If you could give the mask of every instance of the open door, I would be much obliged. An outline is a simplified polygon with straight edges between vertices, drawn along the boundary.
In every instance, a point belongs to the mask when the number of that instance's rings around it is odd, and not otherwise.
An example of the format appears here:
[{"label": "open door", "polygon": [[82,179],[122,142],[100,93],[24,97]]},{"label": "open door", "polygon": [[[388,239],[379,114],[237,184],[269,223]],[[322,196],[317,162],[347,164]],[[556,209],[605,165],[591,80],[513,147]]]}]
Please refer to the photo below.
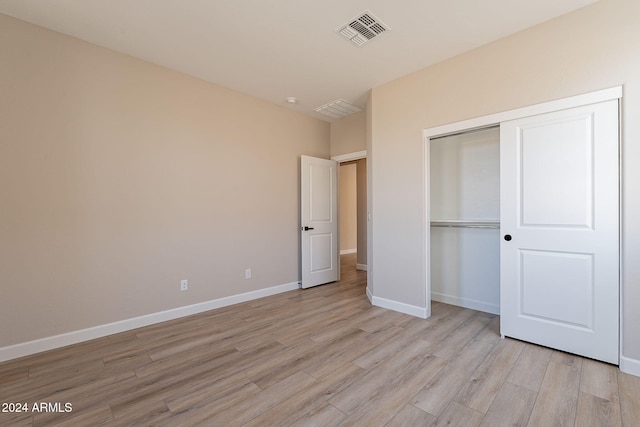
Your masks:
[{"label": "open door", "polygon": [[619,169],[618,101],[614,100],[501,123],[501,334],[615,364],[619,362]]},{"label": "open door", "polygon": [[331,282],[338,280],[339,268],[338,241],[337,198],[337,162],[335,161],[305,156],[301,156],[301,254],[302,274],[301,287],[306,288]]}]

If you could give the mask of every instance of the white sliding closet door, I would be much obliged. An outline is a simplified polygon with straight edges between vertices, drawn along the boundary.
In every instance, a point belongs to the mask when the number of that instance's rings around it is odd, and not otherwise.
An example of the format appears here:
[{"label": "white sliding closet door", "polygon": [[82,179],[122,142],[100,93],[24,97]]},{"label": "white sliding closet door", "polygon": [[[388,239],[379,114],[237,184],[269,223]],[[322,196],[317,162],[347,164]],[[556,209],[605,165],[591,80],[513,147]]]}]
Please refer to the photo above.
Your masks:
[{"label": "white sliding closet door", "polygon": [[615,364],[619,361],[619,224],[618,101],[614,100],[577,108],[505,122],[501,126],[501,334]]}]

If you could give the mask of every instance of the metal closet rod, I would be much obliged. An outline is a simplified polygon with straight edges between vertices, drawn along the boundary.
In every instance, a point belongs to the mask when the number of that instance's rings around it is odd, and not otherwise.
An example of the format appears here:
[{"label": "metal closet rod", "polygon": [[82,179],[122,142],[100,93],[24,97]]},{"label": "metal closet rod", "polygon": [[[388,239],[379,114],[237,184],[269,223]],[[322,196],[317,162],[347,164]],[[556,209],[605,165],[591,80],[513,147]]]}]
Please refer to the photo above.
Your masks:
[{"label": "metal closet rod", "polygon": [[500,229],[500,221],[478,221],[456,220],[434,220],[429,224],[433,227],[463,228],[472,228],[495,229]]}]

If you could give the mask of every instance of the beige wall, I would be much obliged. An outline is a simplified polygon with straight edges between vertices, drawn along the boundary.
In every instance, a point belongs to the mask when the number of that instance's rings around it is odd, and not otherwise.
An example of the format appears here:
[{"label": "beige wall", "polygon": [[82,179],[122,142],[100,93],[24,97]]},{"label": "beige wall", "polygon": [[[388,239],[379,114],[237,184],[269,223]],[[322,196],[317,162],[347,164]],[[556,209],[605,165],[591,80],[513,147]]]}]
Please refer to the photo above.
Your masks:
[{"label": "beige wall", "polygon": [[592,5],[374,89],[371,96],[371,143],[369,165],[371,169],[372,249],[369,260],[375,269],[369,285],[375,296],[419,307],[425,307],[425,202],[423,129],[624,84],[622,139],[623,155],[623,226],[622,279],[624,328],[623,333],[623,356],[640,361],[640,262],[640,181],[640,170],[635,164],[640,157],[640,77],[639,25],[640,3],[636,0],[601,0]]},{"label": "beige wall", "polygon": [[[348,116],[343,119],[332,122],[330,127],[331,149],[331,156],[336,156],[364,151],[367,150],[368,116],[366,108],[365,111]],[[357,245],[353,246],[358,248],[357,263],[363,266],[367,266],[367,184],[366,159],[359,159],[357,162],[356,173],[357,177],[356,180],[357,196],[352,203],[357,203]],[[345,247],[341,244],[341,250],[350,249]]]},{"label": "beige wall", "polygon": [[366,150],[366,114],[364,111],[346,117],[340,120],[332,122],[330,128],[330,146],[331,156],[335,156],[357,152]]},{"label": "beige wall", "polygon": [[[0,288],[1,347],[223,297],[299,281],[299,154],[329,158],[329,125],[325,122],[138,60],[0,15]],[[179,292],[180,279],[189,279],[190,291]],[[244,268],[252,268],[253,279],[244,279]]]},{"label": "beige wall", "polygon": [[340,252],[348,251],[352,252],[357,250],[357,224],[358,220],[357,215],[357,182],[356,178],[357,166],[355,162],[349,162],[340,164],[339,185],[339,214]]}]

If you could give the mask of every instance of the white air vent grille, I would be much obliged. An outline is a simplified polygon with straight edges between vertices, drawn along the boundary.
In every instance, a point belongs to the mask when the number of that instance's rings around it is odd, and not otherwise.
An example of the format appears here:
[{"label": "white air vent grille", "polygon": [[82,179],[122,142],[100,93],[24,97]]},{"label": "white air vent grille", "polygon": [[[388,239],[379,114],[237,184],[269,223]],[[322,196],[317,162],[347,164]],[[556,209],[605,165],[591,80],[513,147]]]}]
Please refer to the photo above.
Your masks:
[{"label": "white air vent grille", "polygon": [[361,111],[363,111],[358,107],[354,106],[347,101],[343,99],[339,99],[319,107],[315,108],[315,111],[321,114],[334,118],[339,119]]},{"label": "white air vent grille", "polygon": [[384,24],[369,11],[365,11],[357,17],[337,29],[336,31],[343,36],[357,45],[360,46],[379,35],[388,30],[388,27]]}]

